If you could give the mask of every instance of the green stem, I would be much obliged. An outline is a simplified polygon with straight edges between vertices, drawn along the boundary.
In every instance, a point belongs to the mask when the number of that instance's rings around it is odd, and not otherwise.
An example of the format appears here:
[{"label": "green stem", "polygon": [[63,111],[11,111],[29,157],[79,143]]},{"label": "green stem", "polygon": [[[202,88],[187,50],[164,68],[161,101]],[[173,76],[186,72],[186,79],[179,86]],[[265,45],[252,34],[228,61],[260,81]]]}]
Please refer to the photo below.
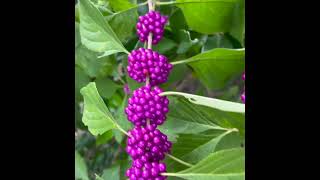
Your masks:
[{"label": "green stem", "polygon": [[119,130],[128,136],[131,137],[129,134],[116,123],[115,124]]},{"label": "green stem", "polygon": [[198,59],[187,59],[185,60],[178,61],[172,62],[171,63],[172,65],[183,64],[183,63],[187,63],[195,61],[198,61]]},{"label": "green stem", "polygon": [[189,167],[192,167],[193,165],[183,161],[169,154],[167,154],[165,155],[176,161],[180,163]]},{"label": "green stem", "polygon": [[175,176],[177,174],[175,173],[161,173],[162,176]]}]

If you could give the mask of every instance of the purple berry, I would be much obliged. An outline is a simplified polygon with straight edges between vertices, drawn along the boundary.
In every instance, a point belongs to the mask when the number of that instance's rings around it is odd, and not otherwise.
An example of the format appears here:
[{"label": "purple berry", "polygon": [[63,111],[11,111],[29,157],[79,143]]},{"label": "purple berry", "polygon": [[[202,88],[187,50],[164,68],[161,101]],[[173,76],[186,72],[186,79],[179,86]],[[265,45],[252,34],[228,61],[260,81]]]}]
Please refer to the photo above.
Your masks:
[{"label": "purple berry", "polygon": [[[166,119],[166,115],[169,111],[168,107],[169,101],[167,97],[158,95],[163,92],[159,87],[155,86],[153,89],[149,86],[144,86],[139,88],[134,91],[132,97],[129,98],[127,108],[126,106],[125,112],[130,122],[137,126],[145,126],[148,119],[151,125],[155,125],[147,128],[152,131],[155,130],[155,126],[163,124]],[[142,136],[134,136],[135,138],[128,143],[132,143],[138,138],[143,138],[146,142],[150,139],[149,135],[145,134]]]},{"label": "purple berry", "polygon": [[143,167],[137,167],[133,164],[131,168],[129,168],[126,172],[126,176],[131,180],[139,179],[144,180],[150,180],[148,179],[155,180],[164,180],[167,178],[165,177],[160,174],[166,172],[166,167],[164,163],[154,162],[148,163],[150,162],[146,162]]},{"label": "purple berry", "polygon": [[[140,168],[147,162],[151,160],[157,161],[162,160],[165,158],[164,154],[170,152],[171,146],[171,142],[168,141],[167,138],[163,138],[161,137],[166,137],[166,135],[157,130],[149,126],[154,126],[152,125],[147,125],[147,127],[136,127],[128,132],[128,133],[132,136],[128,138],[127,143],[127,151],[134,161],[134,166]],[[144,137],[137,140],[136,136],[138,133],[140,137]],[[153,166],[154,168],[154,164],[150,164]]]},{"label": "purple berry", "polygon": [[173,67],[165,56],[159,54],[149,49],[140,48],[136,50],[134,50],[129,54],[128,59],[128,65],[127,67],[128,75],[133,79],[140,83],[145,82],[146,82],[146,77],[149,76],[150,80],[150,85],[152,86],[160,84],[166,82],[168,78],[170,72]]},{"label": "purple berry", "polygon": [[142,16],[140,16],[138,21],[136,25],[137,31],[137,35],[139,36],[139,40],[142,42],[146,42],[148,37],[149,33],[152,33],[154,38],[153,39],[153,44],[157,44],[162,38],[163,37],[164,27],[168,20],[168,17],[166,16],[161,16],[160,12],[156,11],[151,11],[146,14]]}]

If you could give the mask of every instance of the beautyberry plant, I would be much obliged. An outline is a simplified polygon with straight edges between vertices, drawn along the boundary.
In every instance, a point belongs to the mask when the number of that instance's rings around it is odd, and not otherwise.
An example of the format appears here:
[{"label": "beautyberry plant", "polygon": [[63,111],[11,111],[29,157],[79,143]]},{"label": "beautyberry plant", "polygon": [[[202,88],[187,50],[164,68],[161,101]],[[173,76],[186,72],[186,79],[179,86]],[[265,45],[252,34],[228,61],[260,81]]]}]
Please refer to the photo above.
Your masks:
[{"label": "beautyberry plant", "polygon": [[194,0],[174,0],[170,1],[150,0],[78,0],[76,4],[75,27],[76,40],[75,67],[76,78],[75,101],[76,130],[75,163],[75,175],[77,180],[156,180],[175,179],[202,180],[223,178],[244,180],[245,142],[245,88],[243,84],[245,80],[244,0],[224,1]]}]

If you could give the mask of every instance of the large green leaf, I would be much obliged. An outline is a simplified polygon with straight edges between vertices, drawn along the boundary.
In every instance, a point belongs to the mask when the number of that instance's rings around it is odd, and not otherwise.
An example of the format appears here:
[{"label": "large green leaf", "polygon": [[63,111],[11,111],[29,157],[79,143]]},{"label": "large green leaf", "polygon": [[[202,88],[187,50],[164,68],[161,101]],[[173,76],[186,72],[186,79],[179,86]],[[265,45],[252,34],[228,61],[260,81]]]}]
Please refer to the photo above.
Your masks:
[{"label": "large green leaf", "polygon": [[134,8],[132,9],[127,10],[117,13],[116,13],[107,17],[107,19],[110,25],[121,41],[121,42],[125,42],[131,37],[134,35],[135,35],[135,27],[137,22],[138,16],[137,10]]},{"label": "large green leaf", "polygon": [[95,6],[88,0],[79,0],[80,25],[80,29],[81,39],[82,43],[89,49],[96,52],[105,53],[101,56],[107,56],[119,52],[124,52],[129,53],[124,47],[119,39],[107,22],[104,20],[103,16]]},{"label": "large green leaf", "polygon": [[180,177],[184,179],[191,180],[244,180],[245,171],[245,162],[244,149],[240,148],[231,149],[219,151],[210,155],[206,158],[195,165],[185,170],[181,171],[177,173],[165,173],[165,175],[172,176]]},{"label": "large green leaf", "polygon": [[244,71],[245,65],[245,49],[235,49],[215,48],[217,49],[210,50],[192,57],[184,61],[187,63],[193,68],[197,76],[204,85],[213,90],[220,89],[224,87],[233,77],[238,76]]},{"label": "large green leaf", "polygon": [[107,131],[101,135],[98,135],[96,138],[96,144],[97,146],[105,144],[110,140],[111,140],[113,136],[113,131],[111,130],[109,130]]},{"label": "large green leaf", "polygon": [[104,78],[99,78],[95,79],[95,82],[100,95],[104,98],[108,98],[107,99],[113,96],[117,89],[121,88],[121,86],[115,83],[110,79],[106,77],[102,77]]},{"label": "large green leaf", "polygon": [[110,5],[113,9],[113,10],[117,11],[121,11],[126,10],[130,8],[135,7],[136,6],[128,1],[130,0],[109,0],[108,3],[109,1]]},{"label": "large green leaf", "polygon": [[106,106],[104,102],[101,98],[94,82],[91,82],[85,87],[81,89],[81,94],[83,95],[84,99],[84,105],[83,116],[82,120],[85,125],[88,126],[89,131],[94,135],[102,134],[109,130],[117,128],[117,125],[113,117]]},{"label": "large green leaf", "polygon": [[81,156],[76,150],[75,153],[75,178],[78,180],[78,179],[83,180],[89,180],[88,176],[87,167],[84,160]]},{"label": "large green leaf", "polygon": [[169,51],[176,47],[177,47],[177,45],[173,40],[163,37],[163,39],[156,45],[155,45],[152,47],[153,51],[156,51],[161,54],[164,54]]},{"label": "large green leaf", "polygon": [[93,78],[98,77],[104,77],[111,74],[112,72],[113,67],[115,64],[115,58],[111,56],[105,57],[98,59],[98,53],[92,51],[88,49],[83,45],[80,45],[76,50],[76,56],[75,54],[76,64],[79,66],[85,71],[87,75]]},{"label": "large green leaf", "polygon": [[[187,22],[190,28],[195,31],[206,34],[211,34],[219,32],[228,32],[232,31],[236,38],[240,38],[238,42],[241,42],[241,37],[239,36],[243,31],[243,22],[244,18],[243,7],[238,4],[243,0],[177,0],[177,6],[181,8],[183,12]],[[234,22],[236,21],[242,21],[240,22]]]},{"label": "large green leaf", "polygon": [[[223,132],[220,131],[210,132],[210,135],[194,134],[179,134],[179,137],[177,138],[177,142],[173,144],[172,153],[172,155],[184,161],[192,164],[196,164],[198,162],[203,159],[211,153],[215,152],[217,147],[220,142],[224,137],[234,131],[230,130],[229,131]],[[167,163],[169,168],[172,169],[177,170],[181,170],[185,168],[185,167],[175,161],[168,159]],[[240,143],[239,146],[237,147],[240,147]]]},{"label": "large green leaf", "polygon": [[192,103],[196,104],[210,107],[224,111],[240,113],[245,113],[245,104],[232,102],[218,99],[201,96],[196,95],[192,94],[185,93],[179,92],[167,91],[169,92],[164,92],[161,94],[162,96],[169,95],[175,95],[182,96],[189,100]]},{"label": "large green leaf", "polygon": [[159,129],[166,134],[170,135],[174,140],[175,135],[180,133],[189,134],[197,134],[205,131],[218,129],[230,129],[234,128],[238,129],[241,135],[243,136],[245,132],[245,115],[241,113],[228,112],[200,105],[194,104],[183,98],[169,97],[170,102],[169,107],[170,111],[167,115],[167,120]]},{"label": "large green leaf", "polygon": [[75,56],[75,63],[85,71],[87,75],[91,77],[91,78],[98,77],[103,77],[112,73],[113,66],[115,63],[115,59],[113,56],[105,57],[98,59],[98,53],[92,51],[85,47],[81,42],[80,34],[79,29],[78,23],[76,23],[75,30],[75,42],[76,47]]},{"label": "large green leaf", "polygon": [[232,49],[233,47],[231,40],[226,36],[222,34],[217,33],[217,34],[208,37],[205,44],[204,43],[203,50],[204,52],[207,51],[211,50],[215,48],[228,48]]},{"label": "large green leaf", "polygon": [[245,0],[238,0],[238,1],[235,6],[233,17],[233,22],[230,30],[230,34],[239,41],[242,45],[244,48],[244,44],[245,26]]},{"label": "large green leaf", "polygon": [[105,180],[120,180],[120,166],[121,165],[118,164],[114,165],[106,170],[104,172],[102,176],[102,179]]}]

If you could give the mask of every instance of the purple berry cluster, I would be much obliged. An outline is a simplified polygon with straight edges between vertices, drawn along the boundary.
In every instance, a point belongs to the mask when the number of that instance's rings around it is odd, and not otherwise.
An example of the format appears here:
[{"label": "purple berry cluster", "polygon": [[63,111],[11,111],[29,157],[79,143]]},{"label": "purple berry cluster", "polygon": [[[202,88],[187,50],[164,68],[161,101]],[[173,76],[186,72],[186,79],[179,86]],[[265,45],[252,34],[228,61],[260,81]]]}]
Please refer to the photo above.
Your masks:
[{"label": "purple berry cluster", "polygon": [[143,16],[141,16],[140,15],[139,20],[137,24],[136,23],[137,33],[141,42],[146,42],[148,38],[149,33],[153,33],[153,37],[152,44],[156,44],[162,39],[164,31],[164,27],[168,20],[168,17],[166,16],[161,16],[160,12],[155,11],[151,11],[149,12]]},{"label": "purple berry cluster", "polygon": [[150,49],[139,48],[138,50],[134,50],[129,54],[128,59],[128,63],[127,70],[130,77],[140,83],[142,82],[146,82],[147,75],[150,79],[150,85],[154,86],[155,85],[161,84],[167,81],[168,77],[169,74],[173,66],[169,63],[168,59],[164,56]]},{"label": "purple berry cluster", "polygon": [[[147,84],[133,91],[132,95],[128,100],[128,104],[125,110],[128,120],[133,123],[135,127],[127,133],[128,135],[126,151],[131,157],[133,161],[131,166],[126,172],[126,176],[131,180],[165,180],[167,177],[160,174],[166,172],[166,163],[161,162],[170,151],[172,144],[168,139],[167,136],[157,129],[157,126],[163,124],[166,119],[166,115],[169,110],[168,108],[169,102],[168,98],[158,95],[163,92],[157,85],[161,84],[167,81],[168,76],[172,68],[172,66],[166,57],[150,49],[151,41],[148,44],[148,49],[140,48],[131,52],[128,57],[128,62],[127,71],[130,77],[140,83],[144,82]],[[149,34],[152,34],[152,44],[156,44],[162,39],[164,28],[168,18],[155,11],[150,11],[145,15],[140,17],[136,27],[140,42],[147,42]],[[131,93],[127,85],[124,89],[126,93]]]},{"label": "purple berry cluster", "polygon": [[134,161],[133,166],[126,171],[126,176],[132,180],[145,180],[143,179],[152,180],[165,180],[166,178],[165,176],[161,176],[160,173],[166,172],[166,167],[165,163],[151,162]]},{"label": "purple berry cluster", "polygon": [[128,138],[127,143],[126,152],[132,157],[133,161],[138,163],[157,162],[164,159],[165,157],[165,153],[169,152],[172,145],[167,139],[167,136],[164,134],[153,125],[148,125],[145,127],[136,127],[130,131],[129,130],[129,134],[132,136]]},{"label": "purple berry cluster", "polygon": [[156,86],[152,89],[150,85],[146,85],[139,88],[134,91],[132,97],[130,97],[128,101],[128,105],[125,110],[125,112],[127,116],[129,121],[133,123],[136,126],[146,126],[147,120],[149,120],[151,125],[159,125],[163,124],[166,119],[166,114],[168,113],[169,109],[168,110],[169,101],[167,97],[162,97],[158,95],[163,92],[160,88]]},{"label": "purple berry cluster", "polygon": [[[245,88],[241,96],[241,99],[244,104],[245,102]],[[245,81],[245,73],[243,73],[242,78],[243,81]]]}]

